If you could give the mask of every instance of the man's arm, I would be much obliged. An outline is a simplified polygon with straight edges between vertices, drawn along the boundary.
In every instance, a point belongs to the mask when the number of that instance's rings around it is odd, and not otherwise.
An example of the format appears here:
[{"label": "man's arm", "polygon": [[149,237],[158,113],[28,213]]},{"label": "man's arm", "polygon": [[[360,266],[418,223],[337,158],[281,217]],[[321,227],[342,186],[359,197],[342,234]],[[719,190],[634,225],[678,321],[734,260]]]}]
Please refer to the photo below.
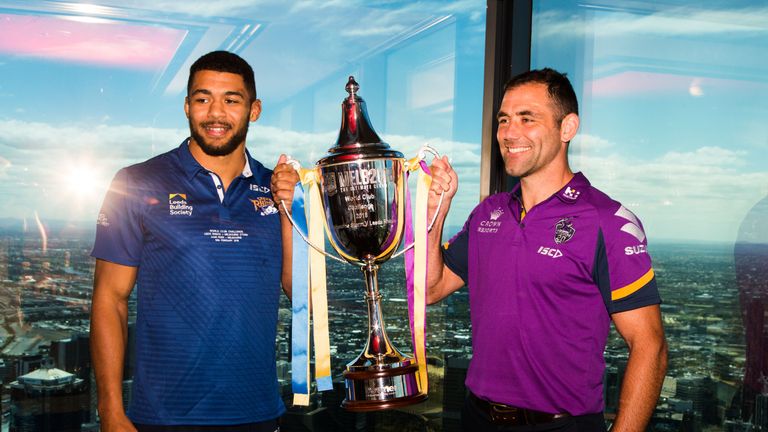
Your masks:
[{"label": "man's arm", "polygon": [[[431,221],[435,212],[439,210],[438,214],[432,229],[428,235],[428,248],[427,255],[428,263],[427,286],[427,304],[432,304],[438,302],[464,285],[464,281],[446,266],[445,266],[440,249],[444,223],[448,213],[452,199],[455,195],[458,187],[458,178],[448,161],[447,156],[434,160],[430,168],[432,179],[429,195],[428,210],[428,220]],[[444,200],[438,210],[438,206],[441,194]]]},{"label": "man's arm", "polygon": [[137,431],[126,416],[122,400],[122,382],[127,335],[128,298],[136,281],[137,267],[126,266],[98,259],[97,258],[94,276],[94,287],[92,299],[90,339],[92,359],[98,392],[98,409],[103,431]]},{"label": "man's arm", "polygon": [[662,325],[659,305],[652,305],[628,311],[613,314],[612,318],[617,330],[627,343],[629,350],[629,360],[621,388],[618,415],[611,432],[644,431],[657,403],[667,366],[667,346]]},{"label": "man's arm", "polygon": [[273,171],[271,182],[271,188],[273,195],[273,199],[280,213],[281,222],[282,256],[283,261],[281,278],[283,290],[290,300],[292,291],[292,225],[281,202],[284,202],[290,212],[296,185],[300,180],[298,174],[292,165],[285,163],[289,159],[284,155],[280,155],[277,165]]}]

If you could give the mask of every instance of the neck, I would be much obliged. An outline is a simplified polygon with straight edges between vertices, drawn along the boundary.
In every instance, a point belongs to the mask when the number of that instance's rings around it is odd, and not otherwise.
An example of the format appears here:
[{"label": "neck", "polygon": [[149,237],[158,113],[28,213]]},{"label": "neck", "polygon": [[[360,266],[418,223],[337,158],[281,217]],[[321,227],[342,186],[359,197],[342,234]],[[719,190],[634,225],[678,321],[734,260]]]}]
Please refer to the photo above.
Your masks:
[{"label": "neck", "polygon": [[245,143],[240,144],[236,149],[227,155],[219,156],[213,156],[206,154],[194,140],[190,139],[189,149],[196,161],[207,170],[217,174],[220,178],[225,191],[231,182],[242,172],[246,162],[245,149]]},{"label": "neck", "polygon": [[545,173],[537,173],[520,179],[523,204],[528,211],[538,204],[546,200],[561,189],[574,177],[574,173],[568,167],[555,175],[537,175]]}]

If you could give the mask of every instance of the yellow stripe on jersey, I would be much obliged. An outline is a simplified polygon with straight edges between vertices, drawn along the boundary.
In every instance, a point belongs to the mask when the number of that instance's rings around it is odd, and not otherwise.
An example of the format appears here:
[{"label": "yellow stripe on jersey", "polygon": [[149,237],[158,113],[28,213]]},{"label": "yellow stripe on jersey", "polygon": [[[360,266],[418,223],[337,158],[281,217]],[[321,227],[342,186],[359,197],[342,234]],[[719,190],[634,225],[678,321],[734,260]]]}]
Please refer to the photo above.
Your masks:
[{"label": "yellow stripe on jersey", "polygon": [[618,300],[626,297],[630,295],[638,290],[644,286],[654,278],[654,272],[652,267],[647,273],[634,282],[628,285],[623,287],[616,290],[611,293],[612,300]]}]

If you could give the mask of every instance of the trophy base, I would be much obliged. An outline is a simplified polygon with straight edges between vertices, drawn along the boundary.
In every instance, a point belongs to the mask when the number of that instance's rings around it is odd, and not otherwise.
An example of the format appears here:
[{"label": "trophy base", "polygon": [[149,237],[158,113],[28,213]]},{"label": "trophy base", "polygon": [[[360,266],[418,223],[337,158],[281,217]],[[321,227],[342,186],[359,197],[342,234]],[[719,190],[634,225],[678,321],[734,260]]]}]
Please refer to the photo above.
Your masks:
[{"label": "trophy base", "polygon": [[394,364],[382,369],[381,366],[373,366],[359,370],[348,370],[343,372],[347,391],[347,398],[341,403],[344,409],[355,412],[366,412],[390,409],[419,403],[427,399],[427,395],[421,392],[418,385],[418,367],[415,363],[404,366]]}]

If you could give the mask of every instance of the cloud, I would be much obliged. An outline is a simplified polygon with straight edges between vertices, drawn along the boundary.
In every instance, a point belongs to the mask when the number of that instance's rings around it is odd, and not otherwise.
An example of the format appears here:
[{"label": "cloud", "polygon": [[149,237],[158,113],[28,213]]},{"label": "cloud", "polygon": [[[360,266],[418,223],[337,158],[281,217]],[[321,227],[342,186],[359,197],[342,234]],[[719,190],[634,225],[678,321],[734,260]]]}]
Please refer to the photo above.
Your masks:
[{"label": "cloud", "polygon": [[[670,151],[653,159],[644,159],[604,149],[621,148],[599,137],[588,136],[582,150],[570,160],[575,169],[583,170],[594,185],[636,212],[643,221],[650,238],[681,239],[705,239],[721,241],[733,241],[742,218],[748,209],[768,193],[768,173],[744,171],[750,156],[748,152],[707,145],[688,152]],[[604,142],[603,149],[598,146],[589,146],[589,142]]]},{"label": "cloud", "polygon": [[[539,37],[566,37],[570,39],[579,34],[594,34],[603,37],[625,35],[632,35],[693,36],[747,33],[763,34],[768,33],[768,7],[759,7],[722,10],[713,9],[708,10],[697,6],[674,8],[646,15],[626,13],[596,14],[587,26],[582,17],[574,15],[569,16],[562,12],[548,11],[539,15]],[[702,26],[702,22],[708,23]]]},{"label": "cloud", "polygon": [[[647,159],[621,152],[622,147],[602,137],[584,134],[572,143],[571,162],[575,170],[583,170],[593,184],[637,213],[643,222],[651,239],[702,239],[732,241],[743,217],[751,206],[768,193],[768,172],[751,172],[744,170],[749,164],[750,152],[714,146],[705,146],[686,152],[675,150]],[[45,122],[0,121],[0,125],[6,132],[0,139],[0,193],[4,196],[3,217],[24,217],[36,210],[45,218],[90,219],[97,212],[100,201],[112,175],[121,167],[141,161],[175,147],[187,134],[186,130],[128,126],[50,125]],[[448,225],[460,226],[479,199],[480,143],[462,142],[415,135],[390,135],[381,137],[407,158],[415,156],[423,144],[429,144],[441,154],[448,155],[459,175],[460,191],[453,203]],[[255,124],[250,127],[248,147],[251,154],[271,169],[281,153],[291,154],[305,167],[313,166],[335,142],[338,132],[304,133]],[[62,194],[64,166],[78,163],[88,166],[100,175],[97,184],[89,185],[92,199],[82,201],[79,206]]]}]

